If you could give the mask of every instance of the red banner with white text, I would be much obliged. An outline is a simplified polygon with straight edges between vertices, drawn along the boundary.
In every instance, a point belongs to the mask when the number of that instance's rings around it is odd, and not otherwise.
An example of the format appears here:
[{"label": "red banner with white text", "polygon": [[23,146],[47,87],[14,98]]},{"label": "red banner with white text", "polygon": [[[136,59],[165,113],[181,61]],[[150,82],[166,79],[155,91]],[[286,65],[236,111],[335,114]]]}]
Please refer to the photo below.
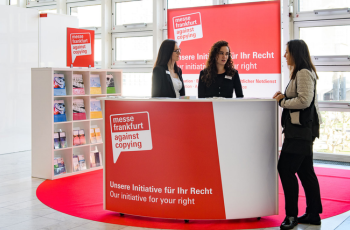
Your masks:
[{"label": "red banner with white text", "polygon": [[94,31],[90,30],[71,28],[67,28],[67,66],[80,67],[94,67]]},{"label": "red banner with white text", "polygon": [[182,69],[186,90],[186,95],[197,95],[197,87],[200,71],[205,68],[205,64],[208,57],[211,46],[216,42],[220,40],[224,40],[228,42],[231,50],[231,54],[235,67],[239,73],[245,97],[271,97],[278,90],[280,90],[281,68],[281,37],[280,14],[280,1],[269,1],[265,2],[260,2],[236,4],[230,4],[214,6],[188,8],[182,9],[172,9],[168,10],[168,38],[176,40],[180,46],[181,50],[181,54],[180,59],[177,64]]}]

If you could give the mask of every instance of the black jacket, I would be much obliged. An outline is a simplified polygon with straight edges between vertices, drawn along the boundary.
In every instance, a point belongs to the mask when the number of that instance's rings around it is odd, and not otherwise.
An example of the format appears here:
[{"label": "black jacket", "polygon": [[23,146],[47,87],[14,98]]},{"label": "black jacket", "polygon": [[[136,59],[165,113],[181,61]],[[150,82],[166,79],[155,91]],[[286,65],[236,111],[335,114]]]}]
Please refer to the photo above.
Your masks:
[{"label": "black jacket", "polygon": [[[174,89],[172,80],[170,75],[165,72],[169,70],[167,66],[157,66],[153,69],[152,78],[152,97],[165,97],[176,98],[175,90]],[[179,90],[180,96],[185,96],[185,89],[182,77],[182,71],[179,67],[177,71],[175,70],[179,77],[182,83],[182,87],[180,91]]]},{"label": "black jacket", "polygon": [[233,89],[235,89],[235,93],[237,98],[241,98],[244,97],[242,89],[241,82],[239,77],[238,70],[231,79],[227,78],[226,77],[225,79],[226,73],[222,74],[218,74],[215,78],[215,79],[209,87],[207,87],[205,82],[203,82],[201,78],[204,74],[205,69],[200,72],[198,87],[198,98],[215,97],[219,97],[232,98],[233,96]]}]

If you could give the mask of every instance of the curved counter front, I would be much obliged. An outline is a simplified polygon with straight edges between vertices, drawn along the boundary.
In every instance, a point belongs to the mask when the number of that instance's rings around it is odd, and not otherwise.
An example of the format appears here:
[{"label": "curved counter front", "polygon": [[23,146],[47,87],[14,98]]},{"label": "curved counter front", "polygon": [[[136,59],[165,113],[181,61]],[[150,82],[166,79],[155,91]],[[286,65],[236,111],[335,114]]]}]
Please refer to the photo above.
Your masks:
[{"label": "curved counter front", "polygon": [[278,177],[277,172],[278,146],[278,108],[275,100],[263,99],[203,99],[199,100],[173,99],[134,99],[101,98],[104,117],[104,184],[104,209],[127,214],[150,217],[184,219],[234,219],[266,216],[278,214]]}]

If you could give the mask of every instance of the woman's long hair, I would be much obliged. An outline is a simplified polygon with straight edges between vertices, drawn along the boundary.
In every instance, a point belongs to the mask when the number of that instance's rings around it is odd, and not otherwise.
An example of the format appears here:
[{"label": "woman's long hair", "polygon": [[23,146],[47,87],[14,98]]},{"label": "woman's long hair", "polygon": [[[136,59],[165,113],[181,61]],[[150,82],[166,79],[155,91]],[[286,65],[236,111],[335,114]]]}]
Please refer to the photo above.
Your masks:
[{"label": "woman's long hair", "polygon": [[[172,57],[174,50],[175,44],[178,43],[174,40],[170,39],[167,39],[163,41],[159,49],[158,55],[154,65],[154,67],[159,66],[167,66]],[[176,72],[178,72],[178,67],[175,61],[174,70]]]},{"label": "woman's long hair", "polygon": [[206,85],[208,87],[214,82],[218,72],[216,64],[216,58],[217,56],[220,51],[221,47],[226,46],[227,46],[229,50],[229,54],[228,59],[224,67],[225,71],[226,71],[226,75],[231,76],[233,77],[236,71],[234,68],[233,61],[232,61],[230,48],[228,44],[228,42],[222,40],[217,42],[211,47],[211,49],[209,55],[209,57],[206,63],[206,68],[204,69],[204,73],[201,78],[201,79]]},{"label": "woman's long hair", "polygon": [[292,68],[291,79],[295,79],[297,72],[301,70],[302,69],[307,69],[312,72],[313,70],[315,73],[318,80],[318,76],[316,72],[316,69],[312,62],[308,47],[306,43],[303,40],[297,39],[294,40],[290,40],[287,44],[289,50],[290,56],[290,57],[294,63],[294,65]]}]

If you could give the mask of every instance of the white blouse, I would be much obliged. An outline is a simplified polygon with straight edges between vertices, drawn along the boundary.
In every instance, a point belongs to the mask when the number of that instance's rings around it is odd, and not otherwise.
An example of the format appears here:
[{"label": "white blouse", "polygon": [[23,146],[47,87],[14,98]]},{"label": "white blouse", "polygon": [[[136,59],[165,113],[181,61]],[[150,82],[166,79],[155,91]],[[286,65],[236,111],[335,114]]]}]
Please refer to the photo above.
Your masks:
[{"label": "white blouse", "polygon": [[175,78],[171,77],[173,84],[174,89],[176,94],[176,98],[179,98],[180,96],[179,90],[180,91],[182,87],[182,83],[180,79],[179,78]]}]

